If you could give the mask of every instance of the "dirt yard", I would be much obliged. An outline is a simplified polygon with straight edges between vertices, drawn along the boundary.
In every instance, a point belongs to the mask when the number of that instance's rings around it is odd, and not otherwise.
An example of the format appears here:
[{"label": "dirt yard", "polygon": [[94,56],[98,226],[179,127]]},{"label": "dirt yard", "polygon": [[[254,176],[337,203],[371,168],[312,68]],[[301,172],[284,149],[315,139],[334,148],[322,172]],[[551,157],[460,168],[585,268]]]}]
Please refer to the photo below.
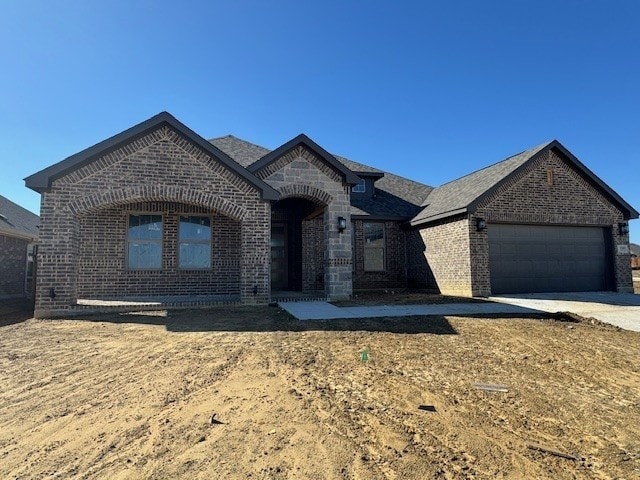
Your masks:
[{"label": "dirt yard", "polygon": [[[586,322],[570,323],[546,319],[411,318],[340,322],[295,322],[275,307],[184,311],[169,315],[116,315],[77,320],[9,322],[0,331],[0,478],[215,479],[356,479],[507,478],[511,479],[640,478],[640,334]],[[505,385],[508,392],[489,392],[475,388],[475,382]],[[530,443],[560,452],[572,459],[530,447]],[[362,362],[362,350],[369,349],[368,362]]]}]

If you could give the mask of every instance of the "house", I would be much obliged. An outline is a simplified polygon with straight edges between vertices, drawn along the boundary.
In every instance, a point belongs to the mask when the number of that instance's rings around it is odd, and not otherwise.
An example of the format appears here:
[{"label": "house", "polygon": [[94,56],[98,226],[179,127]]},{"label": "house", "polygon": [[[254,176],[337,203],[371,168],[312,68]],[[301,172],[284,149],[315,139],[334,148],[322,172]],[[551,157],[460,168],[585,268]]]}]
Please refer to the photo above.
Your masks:
[{"label": "house", "polygon": [[356,289],[418,287],[431,288],[446,294],[473,296],[525,291],[592,290],[632,291],[627,220],[639,217],[636,211],[556,140],[547,143],[436,188],[333,155],[305,135],[299,135],[272,151],[228,135],[208,141],[165,112],[26,178],[26,186],[42,194],[36,317],[52,316],[81,308],[85,301],[152,297],[164,302],[186,301],[262,303],[289,291],[314,292],[330,299],[349,298]]},{"label": "house", "polygon": [[31,212],[12,202],[0,194],[0,300],[30,297],[32,293],[34,268],[34,250],[38,237],[39,217]]},{"label": "house", "polygon": [[632,269],[640,269],[640,245],[632,243],[630,243],[631,263]]}]

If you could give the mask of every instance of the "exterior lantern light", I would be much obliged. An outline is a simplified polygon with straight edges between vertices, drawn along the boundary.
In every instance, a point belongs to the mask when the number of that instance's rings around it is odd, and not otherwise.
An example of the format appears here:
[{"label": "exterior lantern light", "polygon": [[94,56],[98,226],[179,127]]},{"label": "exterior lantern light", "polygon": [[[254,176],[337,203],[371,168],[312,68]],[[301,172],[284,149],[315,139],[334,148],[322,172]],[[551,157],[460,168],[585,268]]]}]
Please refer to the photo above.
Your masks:
[{"label": "exterior lantern light", "polygon": [[620,235],[625,235],[629,234],[629,227],[628,223],[624,222],[622,222],[618,224],[619,232]]},{"label": "exterior lantern light", "polygon": [[347,227],[347,223],[346,218],[342,217],[338,217],[337,222],[337,226],[340,233],[342,233]]},{"label": "exterior lantern light", "polygon": [[483,218],[476,218],[476,225],[477,231],[481,231],[486,230],[487,226],[486,220]]}]

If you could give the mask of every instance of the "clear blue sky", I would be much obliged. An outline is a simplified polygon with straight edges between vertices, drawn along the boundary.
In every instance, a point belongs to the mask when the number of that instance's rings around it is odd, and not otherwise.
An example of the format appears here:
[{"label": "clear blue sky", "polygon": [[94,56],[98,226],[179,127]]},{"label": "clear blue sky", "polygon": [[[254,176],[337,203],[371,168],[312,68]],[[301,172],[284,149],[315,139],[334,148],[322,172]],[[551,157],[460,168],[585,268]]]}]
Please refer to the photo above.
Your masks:
[{"label": "clear blue sky", "polygon": [[[0,19],[0,157],[3,166],[0,193],[38,213],[40,196],[24,187],[23,178],[166,109],[205,138],[232,134],[273,149],[303,131],[331,152],[436,186],[555,137],[638,210],[640,203],[640,1],[531,0],[477,1],[254,1],[61,1],[5,0]],[[631,222],[632,240],[640,244],[640,222]]]}]

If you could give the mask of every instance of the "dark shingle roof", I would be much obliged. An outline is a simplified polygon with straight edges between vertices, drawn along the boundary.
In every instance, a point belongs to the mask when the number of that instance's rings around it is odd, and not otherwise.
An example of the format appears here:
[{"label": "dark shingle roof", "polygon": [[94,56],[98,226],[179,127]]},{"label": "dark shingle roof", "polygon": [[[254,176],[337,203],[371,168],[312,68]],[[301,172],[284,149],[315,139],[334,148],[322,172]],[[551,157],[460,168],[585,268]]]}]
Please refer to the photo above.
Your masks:
[{"label": "dark shingle roof", "polygon": [[240,139],[231,135],[211,139],[208,141],[221,150],[245,168],[254,163],[259,159],[271,151],[265,148]]},{"label": "dark shingle roof", "polygon": [[0,195],[0,232],[21,237],[29,237],[35,239],[38,237],[40,220],[39,216],[29,211]]},{"label": "dark shingle roof", "polygon": [[515,155],[495,164],[472,173],[436,188],[429,195],[423,204],[423,209],[410,223],[414,226],[472,211],[479,200],[490,193],[525,164],[533,159],[543,151],[552,150],[558,154],[582,176],[623,209],[626,213],[626,218],[638,218],[639,213],[583,164],[557,140],[553,140],[540,145]]},{"label": "dark shingle roof", "polygon": [[632,243],[630,243],[630,249],[631,253],[637,256],[640,256],[640,245]]},{"label": "dark shingle roof", "polygon": [[414,225],[465,212],[468,206],[482,195],[491,189],[538,153],[549,146],[553,142],[548,142],[510,157],[500,162],[467,175],[452,181],[434,189],[428,196],[423,204],[423,210],[410,222]]},{"label": "dark shingle roof", "polygon": [[[408,220],[418,213],[424,200],[433,188],[412,180],[359,163],[340,156],[335,156],[336,159],[353,172],[372,173],[383,173],[383,177],[376,181],[376,197],[372,198],[362,195],[353,195],[351,214],[371,216],[379,218],[395,218]],[[243,166],[247,167],[269,153],[270,150],[230,135],[209,140],[217,147]]]}]

